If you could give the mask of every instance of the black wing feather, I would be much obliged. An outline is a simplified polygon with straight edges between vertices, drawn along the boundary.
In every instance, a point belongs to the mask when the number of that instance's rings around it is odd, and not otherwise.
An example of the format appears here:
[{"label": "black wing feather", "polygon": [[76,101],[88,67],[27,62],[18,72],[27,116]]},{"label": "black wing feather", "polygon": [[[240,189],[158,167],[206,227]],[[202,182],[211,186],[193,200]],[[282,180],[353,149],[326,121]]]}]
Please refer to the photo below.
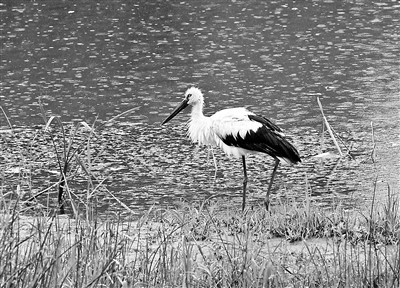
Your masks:
[{"label": "black wing feather", "polygon": [[275,124],[268,119],[262,116],[254,115],[250,115],[248,116],[250,120],[258,122],[264,125],[269,128],[269,129],[273,131],[282,132],[282,130]]},{"label": "black wing feather", "polygon": [[236,135],[227,135],[222,140],[226,145],[238,147],[253,151],[262,152],[267,154],[275,158],[280,157],[288,160],[293,163],[301,162],[300,156],[296,148],[280,134],[281,130],[280,128],[265,117],[254,115],[249,115],[250,120],[259,122],[263,125],[255,131],[249,130],[243,139],[239,133]]}]

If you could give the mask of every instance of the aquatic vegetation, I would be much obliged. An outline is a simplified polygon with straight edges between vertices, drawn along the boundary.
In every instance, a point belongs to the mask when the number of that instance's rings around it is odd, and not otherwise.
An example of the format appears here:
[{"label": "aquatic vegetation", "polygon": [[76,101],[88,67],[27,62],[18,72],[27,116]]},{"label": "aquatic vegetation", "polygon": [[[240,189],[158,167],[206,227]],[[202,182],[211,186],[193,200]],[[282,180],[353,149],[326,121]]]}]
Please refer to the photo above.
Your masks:
[{"label": "aquatic vegetation", "polygon": [[[400,238],[399,199],[393,191],[387,189],[386,203],[378,204],[375,200],[377,181],[374,186],[372,203],[364,208],[360,205],[352,207],[342,199],[324,208],[311,197],[307,184],[301,201],[296,197],[279,198],[268,212],[254,201],[242,212],[234,199],[211,197],[206,200],[176,200],[170,208],[155,204],[138,218],[138,212],[109,189],[105,182],[113,182],[103,171],[109,168],[107,160],[103,162],[100,146],[91,142],[93,129],[87,125],[68,126],[60,135],[51,130],[54,149],[48,149],[48,141],[43,141],[54,118],[48,118],[45,129],[36,131],[25,143],[16,142],[17,153],[6,152],[16,157],[8,159],[2,175],[21,175],[15,179],[16,186],[2,185],[0,197],[0,287],[241,287],[359,287],[397,287],[400,283]],[[68,153],[75,153],[73,169],[63,174],[67,184],[79,180],[87,184],[78,189],[72,185],[65,185],[71,211],[68,215],[59,216],[59,206],[33,200],[46,194],[60,184],[60,179],[39,192],[29,184],[39,158],[54,159],[46,165],[55,171],[56,177],[61,176],[57,168]],[[149,153],[142,159],[132,158],[138,160],[137,170],[156,165],[148,159],[154,159],[155,150],[142,148]],[[97,207],[104,199],[115,204],[108,209],[118,206],[112,214],[100,215]],[[22,147],[34,147],[38,143],[46,149],[26,150]],[[19,139],[15,135],[6,139],[6,143]]]},{"label": "aquatic vegetation", "polygon": [[400,241],[399,198],[388,191],[387,201],[382,207],[373,203],[369,208],[346,210],[338,204],[333,208],[320,208],[314,203],[286,201],[276,205],[268,213],[261,205],[247,208],[244,212],[228,201],[212,200],[201,203],[182,203],[178,208],[164,209],[152,208],[139,219],[119,218],[99,219],[72,218],[67,216],[44,216],[40,209],[36,209],[34,214],[28,217],[17,201],[11,204],[2,197],[0,240],[0,287],[184,287],[331,287],[340,283],[340,287],[397,287],[400,282]]}]

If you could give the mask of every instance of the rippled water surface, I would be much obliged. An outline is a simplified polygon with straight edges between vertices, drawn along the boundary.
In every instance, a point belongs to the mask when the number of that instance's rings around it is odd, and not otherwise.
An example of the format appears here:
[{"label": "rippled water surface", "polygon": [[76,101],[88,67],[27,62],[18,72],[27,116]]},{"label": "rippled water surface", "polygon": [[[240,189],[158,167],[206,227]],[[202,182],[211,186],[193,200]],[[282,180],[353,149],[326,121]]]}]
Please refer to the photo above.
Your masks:
[{"label": "rippled water surface", "polygon": [[[38,192],[58,181],[55,153],[44,130],[40,109],[40,102],[48,115],[58,115],[65,124],[83,121],[96,126],[129,109],[136,109],[99,130],[91,139],[92,171],[115,196],[136,211],[142,211],[152,205],[170,205],[179,200],[203,200],[211,196],[232,196],[239,203],[241,199],[242,170],[240,161],[228,158],[214,149],[218,165],[217,177],[214,181],[214,164],[206,148],[195,146],[187,139],[185,129],[188,113],[183,113],[161,128],[160,123],[181,99],[184,91],[190,85],[195,84],[204,91],[206,99],[205,114],[210,115],[216,111],[228,107],[243,106],[274,121],[284,129],[298,148],[304,161],[295,167],[280,167],[274,187],[274,199],[281,197],[304,198],[305,191],[309,191],[318,204],[327,205],[336,199],[345,199],[349,203],[371,198],[375,179],[378,178],[378,193],[385,194],[388,183],[394,192],[399,189],[400,25],[400,4],[396,1],[163,1],[2,1],[0,5],[1,57],[0,61],[1,81],[0,104],[15,129],[14,134],[4,132],[8,125],[4,114],[0,114],[2,183],[3,191],[15,190],[15,179],[25,179],[22,189]],[[272,160],[267,157],[249,157],[248,164],[250,201],[261,204],[272,168]],[[355,158],[317,160],[316,154],[336,150],[327,133],[322,141],[322,120],[315,96],[320,97],[327,118],[343,141],[353,152]],[[69,182],[79,195],[80,187],[86,188],[85,174],[76,167]],[[119,205],[109,194],[99,190],[103,198],[103,211],[119,209]],[[374,146],[376,160],[374,164],[371,155]]]}]

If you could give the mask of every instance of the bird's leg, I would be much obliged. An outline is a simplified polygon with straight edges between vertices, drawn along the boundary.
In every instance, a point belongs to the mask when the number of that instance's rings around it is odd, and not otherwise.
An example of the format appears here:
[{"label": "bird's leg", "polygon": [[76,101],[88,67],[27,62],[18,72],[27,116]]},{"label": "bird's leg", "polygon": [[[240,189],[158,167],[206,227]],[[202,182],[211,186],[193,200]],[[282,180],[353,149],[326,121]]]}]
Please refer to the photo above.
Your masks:
[{"label": "bird's leg", "polygon": [[243,196],[242,207],[242,211],[244,211],[245,207],[246,198],[246,194],[247,180],[248,182],[246,167],[245,157],[243,154],[242,158],[243,166],[244,175],[243,184]]},{"label": "bird's leg", "polygon": [[211,145],[208,146],[207,159],[207,163],[208,163],[210,155],[211,153],[211,157],[212,155],[215,170],[214,175],[214,181],[216,181],[218,168],[217,166],[217,162],[213,149]]},{"label": "bird's leg", "polygon": [[268,188],[265,200],[265,205],[267,212],[269,209],[270,201],[269,199],[270,193],[272,186],[273,182],[278,166],[280,162],[281,161],[277,158],[275,158],[275,164],[271,177]]},{"label": "bird's leg", "polygon": [[212,146],[208,146],[210,147],[210,149],[213,159],[215,171],[214,176],[214,181],[216,181],[217,175],[217,169],[218,171],[217,163],[213,150]]}]

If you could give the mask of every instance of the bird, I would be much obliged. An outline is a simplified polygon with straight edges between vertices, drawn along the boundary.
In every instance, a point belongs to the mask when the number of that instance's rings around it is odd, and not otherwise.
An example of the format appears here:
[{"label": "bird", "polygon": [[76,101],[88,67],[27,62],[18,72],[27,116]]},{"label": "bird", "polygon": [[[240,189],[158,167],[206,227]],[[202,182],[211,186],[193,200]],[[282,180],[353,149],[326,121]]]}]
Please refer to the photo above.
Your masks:
[{"label": "bird", "polygon": [[269,211],[270,200],[269,198],[272,185],[279,163],[283,161],[291,164],[295,164],[301,162],[300,154],[294,146],[285,137],[282,131],[278,126],[268,119],[252,112],[243,107],[223,109],[208,117],[203,114],[204,98],[202,91],[198,88],[193,86],[188,88],[184,94],[184,99],[160,125],[164,125],[172,119],[180,112],[187,107],[191,105],[191,115],[188,124],[188,135],[192,142],[212,147],[216,146],[220,148],[229,156],[233,156],[236,158],[242,158],[243,174],[242,210],[245,209],[247,183],[248,181],[246,165],[246,155],[251,154],[266,154],[272,157],[275,161],[266,196],[264,200],[265,208]]}]

